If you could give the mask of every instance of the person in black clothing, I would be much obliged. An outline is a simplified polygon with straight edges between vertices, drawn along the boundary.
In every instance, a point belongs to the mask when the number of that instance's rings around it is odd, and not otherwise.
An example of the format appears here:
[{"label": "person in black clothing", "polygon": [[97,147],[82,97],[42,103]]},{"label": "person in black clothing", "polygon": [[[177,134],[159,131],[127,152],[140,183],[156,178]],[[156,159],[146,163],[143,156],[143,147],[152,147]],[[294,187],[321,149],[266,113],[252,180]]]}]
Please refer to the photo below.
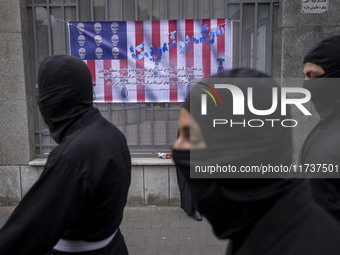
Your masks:
[{"label": "person in black clothing", "polygon": [[[194,219],[198,221],[202,221],[203,220],[201,215],[199,212],[197,202],[193,196],[189,185],[185,177],[179,167],[180,166],[176,166],[177,181],[180,193],[180,197],[181,207],[187,214],[188,215],[194,218]],[[179,131],[177,137],[177,138],[181,139],[182,139],[183,135],[179,138]]]},{"label": "person in black clothing", "polygon": [[[260,116],[252,113],[245,107],[243,115],[235,115],[232,111],[234,106],[231,94],[225,90],[218,90],[221,100],[221,104],[217,101],[207,100],[207,115],[201,115],[201,98],[205,93],[200,87],[205,84],[213,88],[215,84],[232,84],[246,95],[248,87],[253,87],[253,104],[256,109],[270,109],[273,104],[272,90],[278,86],[266,75],[253,70],[243,69],[234,69],[213,76],[204,80],[191,89],[181,110],[179,123],[180,135],[173,148],[173,159],[187,180],[191,187],[193,195],[197,200],[200,211],[210,223],[216,236],[222,239],[230,239],[227,255],[286,255],[290,254],[329,255],[340,254],[340,229],[335,219],[314,202],[307,182],[303,179],[296,179],[280,178],[288,176],[272,176],[273,178],[235,178],[227,172],[223,178],[206,178],[203,171],[200,178],[190,178],[190,173],[198,166],[234,166],[240,170],[242,166],[252,166],[267,165],[278,166],[291,164],[292,144],[291,129],[280,125],[274,127],[270,124],[255,128],[242,124],[254,119],[260,120],[271,119],[281,119],[280,106],[279,101],[276,109],[270,115]],[[228,120],[229,125],[221,125],[212,126],[213,120],[222,117]],[[289,111],[284,118],[290,119]],[[235,125],[230,125],[231,118]]]},{"label": "person in black clothing", "polygon": [[[300,164],[331,164],[333,167],[340,166],[340,93],[340,35],[336,35],[325,39],[319,42],[307,52],[304,58],[304,76],[305,74],[304,88],[308,89],[311,93],[311,100],[320,117],[320,121],[314,128],[309,135],[306,140],[300,154]],[[315,200],[340,222],[340,172],[338,178],[328,179],[311,179],[310,183]]]},{"label": "person in black clothing", "polygon": [[6,223],[0,231],[0,255],[82,254],[97,255],[129,254],[119,227],[122,219],[131,177],[131,162],[129,150],[124,136],[115,126],[102,117],[100,113],[92,104],[92,80],[90,72],[86,64],[76,57],[59,55],[46,58],[40,65],[37,84],[39,91],[37,98],[40,110],[45,122],[48,126],[52,136],[58,145],[50,154],[41,176],[24,197]]},{"label": "person in black clothing", "polygon": [[189,184],[188,185],[187,181],[183,175],[182,171],[176,165],[176,170],[178,186],[180,191],[180,195],[181,207],[188,215],[192,217],[196,220],[198,221],[202,221],[202,218],[199,212],[197,203],[193,196],[192,195]]}]

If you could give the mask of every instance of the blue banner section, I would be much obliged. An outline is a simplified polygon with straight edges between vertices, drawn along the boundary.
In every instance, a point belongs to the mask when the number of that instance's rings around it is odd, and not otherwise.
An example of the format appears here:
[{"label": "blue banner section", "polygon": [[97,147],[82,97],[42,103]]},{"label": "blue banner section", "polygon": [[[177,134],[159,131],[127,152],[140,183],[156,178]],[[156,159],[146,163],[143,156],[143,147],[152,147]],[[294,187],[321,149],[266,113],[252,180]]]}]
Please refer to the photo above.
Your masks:
[{"label": "blue banner section", "polygon": [[127,59],[127,42],[126,21],[120,21],[114,22],[69,22],[70,48],[71,55],[79,57],[84,60],[114,59]]}]

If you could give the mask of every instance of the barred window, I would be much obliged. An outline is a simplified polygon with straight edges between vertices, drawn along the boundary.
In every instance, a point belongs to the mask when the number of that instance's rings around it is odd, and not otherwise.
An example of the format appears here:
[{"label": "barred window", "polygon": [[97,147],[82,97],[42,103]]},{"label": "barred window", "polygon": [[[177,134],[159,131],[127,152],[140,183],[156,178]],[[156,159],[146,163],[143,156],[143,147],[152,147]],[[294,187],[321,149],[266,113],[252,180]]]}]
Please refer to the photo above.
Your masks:
[{"label": "barred window", "polygon": [[[228,18],[232,19],[233,35],[233,67],[247,67],[257,69],[273,76],[279,75],[276,63],[278,62],[276,45],[277,37],[277,10],[278,0],[212,0],[208,1],[202,0],[92,0],[85,1],[80,0],[27,0],[30,47],[32,66],[34,81],[37,74],[38,68],[41,61],[48,56],[56,54],[69,54],[69,47],[67,25],[67,21],[156,20],[172,19],[176,20],[181,19]],[[99,109],[103,116],[116,125],[126,136],[133,157],[153,157],[158,152],[170,152],[177,135],[177,125],[181,103],[102,103],[94,105]],[[56,145],[50,135],[48,130],[36,107],[35,116],[35,143],[37,157],[46,157]]]}]

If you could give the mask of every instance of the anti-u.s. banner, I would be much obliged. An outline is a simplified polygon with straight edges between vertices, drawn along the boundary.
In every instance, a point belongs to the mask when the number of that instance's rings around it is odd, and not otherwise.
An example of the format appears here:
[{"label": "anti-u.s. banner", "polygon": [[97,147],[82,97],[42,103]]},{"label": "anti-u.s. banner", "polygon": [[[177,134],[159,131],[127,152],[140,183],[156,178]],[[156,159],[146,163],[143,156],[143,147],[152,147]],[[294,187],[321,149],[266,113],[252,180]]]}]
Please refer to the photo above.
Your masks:
[{"label": "anti-u.s. banner", "polygon": [[182,102],[190,88],[193,79],[203,78],[231,68],[232,64],[232,23],[230,19],[198,19],[196,20],[166,20],[132,21],[90,22],[69,22],[70,54],[80,58],[87,64],[91,72],[95,98],[95,102]]}]

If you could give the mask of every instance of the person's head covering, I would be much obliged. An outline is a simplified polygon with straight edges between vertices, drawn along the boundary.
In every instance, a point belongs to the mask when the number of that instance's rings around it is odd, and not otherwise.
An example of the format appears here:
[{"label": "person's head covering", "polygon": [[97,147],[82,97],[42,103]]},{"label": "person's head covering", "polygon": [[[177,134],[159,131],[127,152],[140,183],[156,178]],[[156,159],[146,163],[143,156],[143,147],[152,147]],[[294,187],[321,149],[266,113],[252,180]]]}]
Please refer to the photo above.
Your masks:
[{"label": "person's head covering", "polygon": [[325,73],[324,77],[340,77],[340,35],[336,35],[325,39],[321,41],[314,46],[310,49],[309,49],[304,58],[303,63],[310,62],[318,65],[324,69]]},{"label": "person's head covering", "polygon": [[[189,111],[198,124],[207,145],[207,149],[197,150],[191,150],[190,153],[184,151],[174,150],[173,157],[176,164],[180,166],[192,188],[193,195],[197,199],[200,212],[205,215],[211,224],[216,235],[221,238],[232,238],[251,226],[277,199],[296,183],[290,179],[230,179],[226,178],[214,179],[194,179],[189,177],[189,159],[192,165],[206,166],[227,165],[238,166],[267,165],[277,166],[290,164],[292,152],[291,128],[281,126],[282,119],[292,119],[288,110],[286,116],[281,116],[280,90],[276,83],[266,75],[258,71],[247,69],[233,69],[213,76],[203,80],[193,87],[182,106]],[[214,84],[231,84],[237,86],[245,96],[245,110],[244,115],[233,115],[233,99],[231,93],[225,89],[217,89],[223,106],[214,103],[212,99],[208,98],[207,103],[208,115],[201,116],[201,95],[206,93],[200,87],[205,87],[202,83],[214,87]],[[273,113],[263,116],[255,115],[248,110],[247,103],[248,87],[253,87],[253,102],[254,108],[264,110],[270,109],[273,103],[273,89],[276,88],[278,92],[276,96],[278,100],[277,108]],[[281,120],[275,122],[274,127],[271,127],[273,123],[267,121],[264,127],[248,127],[248,121],[254,120],[277,119]],[[213,119],[222,117],[229,121],[228,125],[222,125],[211,128]],[[245,123],[246,127],[241,124],[230,126],[231,119],[239,123]],[[253,121],[251,125],[259,125],[260,121]]]},{"label": "person's head covering", "polygon": [[41,64],[38,73],[38,89],[39,93],[37,99],[40,111],[45,122],[48,126],[52,136],[58,144],[64,136],[66,131],[86,112],[92,108],[93,94],[93,88],[91,74],[86,64],[78,58],[71,56],[57,55],[46,58]]},{"label": "person's head covering", "polygon": [[[235,145],[250,148],[254,145],[254,152],[261,153],[260,148],[271,151],[276,152],[274,149],[279,150],[286,148],[275,156],[289,155],[290,151],[286,149],[291,147],[291,139],[281,139],[282,136],[290,137],[291,133],[291,129],[282,126],[280,122],[268,122],[267,119],[291,119],[289,109],[287,109],[287,115],[281,117],[281,106],[280,87],[266,74],[250,69],[241,68],[231,70],[203,79],[192,88],[189,95],[185,100],[183,105],[190,113],[199,125],[206,143],[209,149],[218,149],[221,145],[225,151],[228,148],[234,149]],[[204,85],[214,87],[214,84],[230,84],[236,86],[244,95],[244,115],[234,115],[234,102],[237,97],[233,98],[232,93],[227,89],[216,89],[221,99],[221,105],[216,97],[217,106],[208,96],[207,105],[208,112],[206,116],[201,114],[201,95],[206,93],[202,88],[209,89]],[[275,111],[268,115],[261,116],[253,113],[248,109],[248,98],[253,99],[252,105],[259,110],[266,110],[271,108],[276,100],[277,104]],[[212,126],[213,119],[220,119],[220,117],[229,121],[228,125],[217,125],[214,129]],[[262,120],[264,124],[262,128],[255,128],[250,126],[257,126],[262,124],[257,120]],[[245,120],[245,127],[241,124],[236,124],[231,127],[231,119],[235,123],[243,123]],[[249,88],[252,88],[253,97],[249,95]],[[266,146],[257,146],[260,140]],[[269,144],[273,147],[269,150]],[[277,94],[273,95],[275,89]],[[243,154],[243,162],[245,158]]]},{"label": "person's head covering", "polygon": [[325,73],[324,75],[309,80],[305,80],[303,86],[311,92],[311,99],[317,112],[318,112],[322,120],[323,120],[329,117],[333,117],[339,113],[340,113],[340,64],[340,35],[336,35],[323,40],[318,43],[307,52],[302,63],[310,62],[320,66],[324,69]]}]

